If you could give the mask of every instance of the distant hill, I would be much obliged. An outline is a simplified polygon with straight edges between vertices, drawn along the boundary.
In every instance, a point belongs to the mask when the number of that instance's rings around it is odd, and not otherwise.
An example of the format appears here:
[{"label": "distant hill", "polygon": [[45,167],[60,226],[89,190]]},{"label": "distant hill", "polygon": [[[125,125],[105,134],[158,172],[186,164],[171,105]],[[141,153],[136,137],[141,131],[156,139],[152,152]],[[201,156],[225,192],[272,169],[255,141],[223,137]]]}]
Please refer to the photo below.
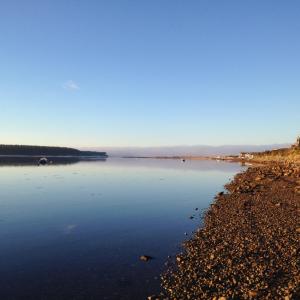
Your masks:
[{"label": "distant hill", "polygon": [[76,157],[83,156],[101,156],[105,157],[107,156],[106,152],[92,151],[82,151],[74,148],[62,147],[41,146],[21,145],[5,145],[1,144],[0,147],[0,155],[4,156],[72,156]]},{"label": "distant hill", "polygon": [[[181,146],[150,147],[101,147],[101,149],[108,152],[112,156],[118,157],[123,156],[147,156],[151,157],[160,156],[206,156],[229,155],[237,155],[241,152],[259,152],[274,149],[289,147],[291,144],[272,144],[270,145],[234,145],[212,146],[203,145]],[[83,150],[92,150],[94,151],[100,148],[86,148]]]}]

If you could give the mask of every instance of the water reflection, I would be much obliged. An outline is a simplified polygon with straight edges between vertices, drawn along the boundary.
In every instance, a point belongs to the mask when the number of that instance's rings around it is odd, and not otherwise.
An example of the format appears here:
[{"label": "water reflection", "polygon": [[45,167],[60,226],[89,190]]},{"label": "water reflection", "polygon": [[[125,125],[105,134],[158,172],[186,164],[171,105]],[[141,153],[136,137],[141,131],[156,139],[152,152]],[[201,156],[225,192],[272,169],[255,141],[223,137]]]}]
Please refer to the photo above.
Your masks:
[{"label": "water reflection", "polygon": [[[167,256],[177,253],[182,241],[190,236],[192,232],[201,222],[199,215],[200,211],[208,206],[213,197],[234,174],[241,170],[240,165],[210,161],[189,161],[182,163],[178,160],[122,159],[109,159],[105,162],[80,162],[75,164],[40,167],[34,165],[0,167],[0,299],[143,299],[159,290],[159,274],[164,269]],[[139,257],[144,254],[156,257],[147,263],[140,261]],[[196,215],[195,219],[190,219],[190,215]]]},{"label": "water reflection", "polygon": [[[38,162],[40,157],[26,156],[0,156],[0,166],[19,166],[34,165],[38,165]],[[100,158],[68,157],[51,157],[47,156],[53,165],[64,165],[73,164],[77,163],[81,161],[106,161],[106,158]]]}]

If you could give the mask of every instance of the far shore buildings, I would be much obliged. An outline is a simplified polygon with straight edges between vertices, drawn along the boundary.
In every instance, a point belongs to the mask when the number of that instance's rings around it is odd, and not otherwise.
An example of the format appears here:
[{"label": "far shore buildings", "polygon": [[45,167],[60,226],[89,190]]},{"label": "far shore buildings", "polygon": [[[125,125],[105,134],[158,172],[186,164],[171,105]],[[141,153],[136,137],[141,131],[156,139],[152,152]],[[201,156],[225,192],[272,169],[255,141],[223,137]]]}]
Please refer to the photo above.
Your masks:
[{"label": "far shore buildings", "polygon": [[253,159],[254,157],[254,155],[250,153],[245,152],[241,152],[239,156],[240,159]]}]

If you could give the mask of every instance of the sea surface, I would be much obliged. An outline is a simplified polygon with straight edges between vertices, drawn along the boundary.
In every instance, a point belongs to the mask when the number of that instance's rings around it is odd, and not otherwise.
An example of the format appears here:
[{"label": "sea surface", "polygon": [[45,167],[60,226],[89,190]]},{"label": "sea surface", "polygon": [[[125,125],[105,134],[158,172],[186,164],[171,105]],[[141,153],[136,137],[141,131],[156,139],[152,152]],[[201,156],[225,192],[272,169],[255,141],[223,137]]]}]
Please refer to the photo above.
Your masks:
[{"label": "sea surface", "polygon": [[[120,159],[101,161],[89,161],[61,163],[39,167],[34,164],[1,164],[0,169],[0,299],[48,300],[73,299],[123,299],[138,300],[159,292],[159,276],[166,268],[165,263],[169,254],[173,256],[181,250],[181,242],[191,237],[192,233],[201,225],[201,216],[213,200],[216,193],[223,190],[223,185],[244,168],[238,164],[213,161],[185,161],[166,159]],[[151,255],[154,259],[147,262],[140,261],[140,255]]]}]

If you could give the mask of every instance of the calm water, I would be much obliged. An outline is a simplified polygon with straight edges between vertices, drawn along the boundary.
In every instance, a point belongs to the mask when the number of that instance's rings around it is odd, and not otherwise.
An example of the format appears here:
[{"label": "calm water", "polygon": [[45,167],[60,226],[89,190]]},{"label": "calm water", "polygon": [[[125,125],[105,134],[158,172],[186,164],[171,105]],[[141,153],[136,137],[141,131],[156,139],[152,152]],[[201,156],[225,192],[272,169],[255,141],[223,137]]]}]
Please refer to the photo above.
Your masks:
[{"label": "calm water", "polygon": [[[181,242],[186,239],[185,232],[189,234],[201,224],[200,216],[192,220],[188,217],[208,207],[214,196],[228,180],[241,170],[240,165],[211,161],[188,161],[184,163],[177,160],[123,159],[108,159],[107,161],[81,162],[65,165],[55,165],[42,167],[32,166],[0,166],[0,299],[24,299],[28,300],[51,299],[143,299],[159,290],[159,274],[164,270],[167,257],[179,251]],[[146,264],[138,259],[143,253],[156,258]]]}]

